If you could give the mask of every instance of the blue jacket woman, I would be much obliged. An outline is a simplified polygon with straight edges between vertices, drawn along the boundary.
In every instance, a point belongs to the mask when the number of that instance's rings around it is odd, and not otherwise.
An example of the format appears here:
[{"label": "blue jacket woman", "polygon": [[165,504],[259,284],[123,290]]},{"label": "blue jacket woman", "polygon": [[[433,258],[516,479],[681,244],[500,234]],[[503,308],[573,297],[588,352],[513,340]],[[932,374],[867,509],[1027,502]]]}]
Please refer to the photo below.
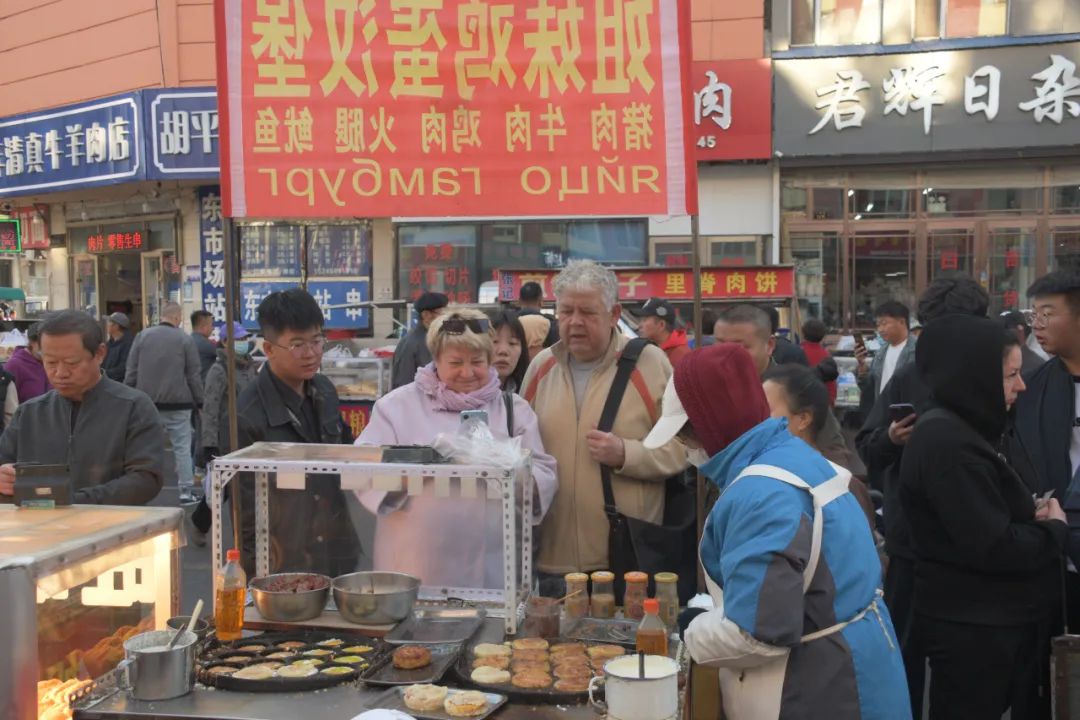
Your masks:
[{"label": "blue jacket woman", "polygon": [[847,489],[850,475],[788,432],[786,419],[768,419],[768,410],[752,361],[742,348],[724,343],[697,351],[679,363],[663,403],[663,417],[646,446],[680,431],[688,445],[701,447],[710,458],[699,468],[722,492],[709,516],[699,550],[715,609],[694,618],[684,636],[694,661],[719,668],[725,714],[732,720],[769,720],[813,718],[836,720],[907,720],[911,715],[904,671],[892,624],[880,595],[881,571],[873,540],[860,506]]}]

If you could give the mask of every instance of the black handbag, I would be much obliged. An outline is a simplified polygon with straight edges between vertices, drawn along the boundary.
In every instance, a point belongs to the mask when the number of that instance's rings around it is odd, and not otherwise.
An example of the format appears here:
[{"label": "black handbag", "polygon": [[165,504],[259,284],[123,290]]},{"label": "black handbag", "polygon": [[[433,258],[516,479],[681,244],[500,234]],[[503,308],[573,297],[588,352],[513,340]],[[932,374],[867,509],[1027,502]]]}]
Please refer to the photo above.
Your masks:
[{"label": "black handbag", "polygon": [[[696,592],[697,578],[697,525],[696,480],[692,473],[684,471],[665,480],[665,508],[663,524],[656,524],[624,515],[617,509],[611,481],[612,468],[602,464],[601,469],[605,513],[609,522],[609,563],[615,575],[615,590],[617,601],[621,603],[625,586],[623,577],[626,572],[641,571],[650,575],[650,594],[655,592],[652,576],[660,572],[674,572],[678,574],[678,591],[681,604],[685,604]],[[604,432],[611,432],[626,389],[641,353],[649,341],[638,338],[629,342],[618,359],[616,373],[600,417],[598,429]]]}]

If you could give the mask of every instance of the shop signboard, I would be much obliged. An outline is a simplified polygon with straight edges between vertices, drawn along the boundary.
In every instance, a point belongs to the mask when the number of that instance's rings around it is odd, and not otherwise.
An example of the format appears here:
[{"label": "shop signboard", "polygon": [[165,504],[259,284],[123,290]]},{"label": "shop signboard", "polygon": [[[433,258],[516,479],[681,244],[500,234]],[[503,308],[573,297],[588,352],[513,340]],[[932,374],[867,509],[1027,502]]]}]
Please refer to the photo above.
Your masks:
[{"label": "shop signboard", "polygon": [[689,76],[689,3],[672,0],[526,0],[494,4],[469,0],[379,2],[328,2],[321,0],[216,2],[219,100],[223,146],[221,175],[226,214],[240,218],[309,217],[614,216],[687,215],[696,212],[696,171],[690,139],[687,83]]},{"label": "shop signboard", "polygon": [[202,308],[213,314],[215,326],[226,322],[226,310],[223,225],[220,192],[218,186],[205,186],[198,189],[200,233],[200,267]]},{"label": "shop signboard", "polygon": [[0,219],[0,254],[17,254],[22,252],[22,241],[21,224],[19,220],[15,219]]},{"label": "shop signboard", "polygon": [[142,139],[142,123],[139,92],[112,97],[0,119],[0,197],[44,193],[146,179],[147,172]]},{"label": "shop signboard", "polygon": [[339,405],[340,412],[345,423],[354,438],[358,437],[370,421],[373,407],[373,402],[361,402],[357,403],[343,403]]},{"label": "shop signboard", "polygon": [[240,321],[247,330],[257,331],[259,327],[257,317],[257,310],[260,303],[273,292],[287,290],[301,285],[297,280],[279,281],[264,281],[260,280],[252,281],[241,280],[239,294],[240,310],[241,314]]},{"label": "shop signboard", "polygon": [[121,252],[141,252],[147,249],[148,238],[142,228],[134,229],[121,229],[117,231],[100,232],[92,234],[87,238],[87,252],[94,254],[111,254]]},{"label": "shop signboard", "polygon": [[[748,266],[739,268],[717,267],[704,268],[701,272],[701,294],[704,301],[743,300],[778,300],[793,297],[795,288],[794,268],[782,266]],[[664,268],[615,268],[619,284],[619,300],[625,302],[643,302],[649,298],[656,297],[672,301],[688,301],[693,299],[694,277],[693,271]],[[539,270],[500,271],[496,273],[499,283],[499,297],[502,302],[516,302],[522,285],[528,282],[537,282],[543,290],[545,301],[555,301],[552,283],[557,271]]]},{"label": "shop signboard", "polygon": [[770,59],[747,59],[718,61],[694,61],[691,68],[690,98],[696,159],[702,161],[770,159],[772,152],[772,72]]},{"label": "shop signboard", "polygon": [[219,126],[216,87],[200,88],[178,88],[142,91],[142,100],[147,138],[148,174],[149,179],[217,179],[219,171]]},{"label": "shop signboard", "polygon": [[366,280],[339,280],[333,281],[308,279],[307,290],[315,299],[323,311],[326,328],[339,329],[367,329],[370,324],[370,310],[365,307],[358,307],[354,304],[370,300],[370,282]]},{"label": "shop signboard", "polygon": [[879,155],[895,153],[957,151],[1002,148],[1074,146],[1080,137],[1080,77],[1076,74],[1080,56],[1080,42],[953,50],[924,53],[774,60],[775,88],[775,148],[780,156]]}]

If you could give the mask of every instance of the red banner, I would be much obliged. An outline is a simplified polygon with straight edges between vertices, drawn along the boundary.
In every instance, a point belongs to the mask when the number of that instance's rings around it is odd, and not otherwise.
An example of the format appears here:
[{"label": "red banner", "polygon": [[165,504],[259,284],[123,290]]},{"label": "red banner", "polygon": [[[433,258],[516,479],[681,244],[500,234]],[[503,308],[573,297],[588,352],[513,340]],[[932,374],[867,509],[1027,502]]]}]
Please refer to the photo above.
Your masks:
[{"label": "red banner", "polygon": [[358,437],[370,421],[373,405],[372,401],[359,403],[341,404],[339,410],[342,417],[354,438]]},{"label": "red banner", "polygon": [[727,160],[770,159],[772,154],[772,72],[770,59],[743,60],[693,62],[689,95],[696,156],[698,160]]},{"label": "red banner", "polygon": [[222,192],[226,214],[235,217],[353,217],[681,215],[696,213],[696,170],[689,135],[690,113],[685,102],[689,62],[688,1],[680,0],[217,0],[219,106],[222,148]]},{"label": "red banner", "polygon": [[[702,298],[706,301],[744,299],[749,300],[790,298],[795,294],[794,268],[778,266],[748,266],[739,268],[703,267],[701,275]],[[658,268],[614,269],[619,281],[619,301],[645,301],[652,296],[674,301],[693,300],[694,280],[693,271]],[[554,301],[552,282],[558,270],[531,270],[501,271],[497,272],[500,300],[504,302],[517,301],[522,284],[535,281],[541,285],[546,301]]]}]

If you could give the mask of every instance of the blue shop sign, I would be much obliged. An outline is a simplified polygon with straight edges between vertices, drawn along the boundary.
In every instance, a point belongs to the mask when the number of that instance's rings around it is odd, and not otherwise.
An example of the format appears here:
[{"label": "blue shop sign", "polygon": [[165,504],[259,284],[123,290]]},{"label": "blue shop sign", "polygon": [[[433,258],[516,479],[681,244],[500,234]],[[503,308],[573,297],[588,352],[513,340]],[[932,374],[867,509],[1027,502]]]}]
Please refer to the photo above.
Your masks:
[{"label": "blue shop sign", "polygon": [[140,95],[136,92],[82,103],[62,108],[20,115],[0,120],[0,197],[51,192],[146,179]]},{"label": "blue shop sign", "polygon": [[83,103],[0,119],[0,197],[36,194],[146,180],[218,178],[220,150],[216,90],[204,87],[137,91]]},{"label": "blue shop sign", "polygon": [[219,176],[219,124],[216,89],[209,87],[141,91],[147,138],[148,179],[213,179]]}]

